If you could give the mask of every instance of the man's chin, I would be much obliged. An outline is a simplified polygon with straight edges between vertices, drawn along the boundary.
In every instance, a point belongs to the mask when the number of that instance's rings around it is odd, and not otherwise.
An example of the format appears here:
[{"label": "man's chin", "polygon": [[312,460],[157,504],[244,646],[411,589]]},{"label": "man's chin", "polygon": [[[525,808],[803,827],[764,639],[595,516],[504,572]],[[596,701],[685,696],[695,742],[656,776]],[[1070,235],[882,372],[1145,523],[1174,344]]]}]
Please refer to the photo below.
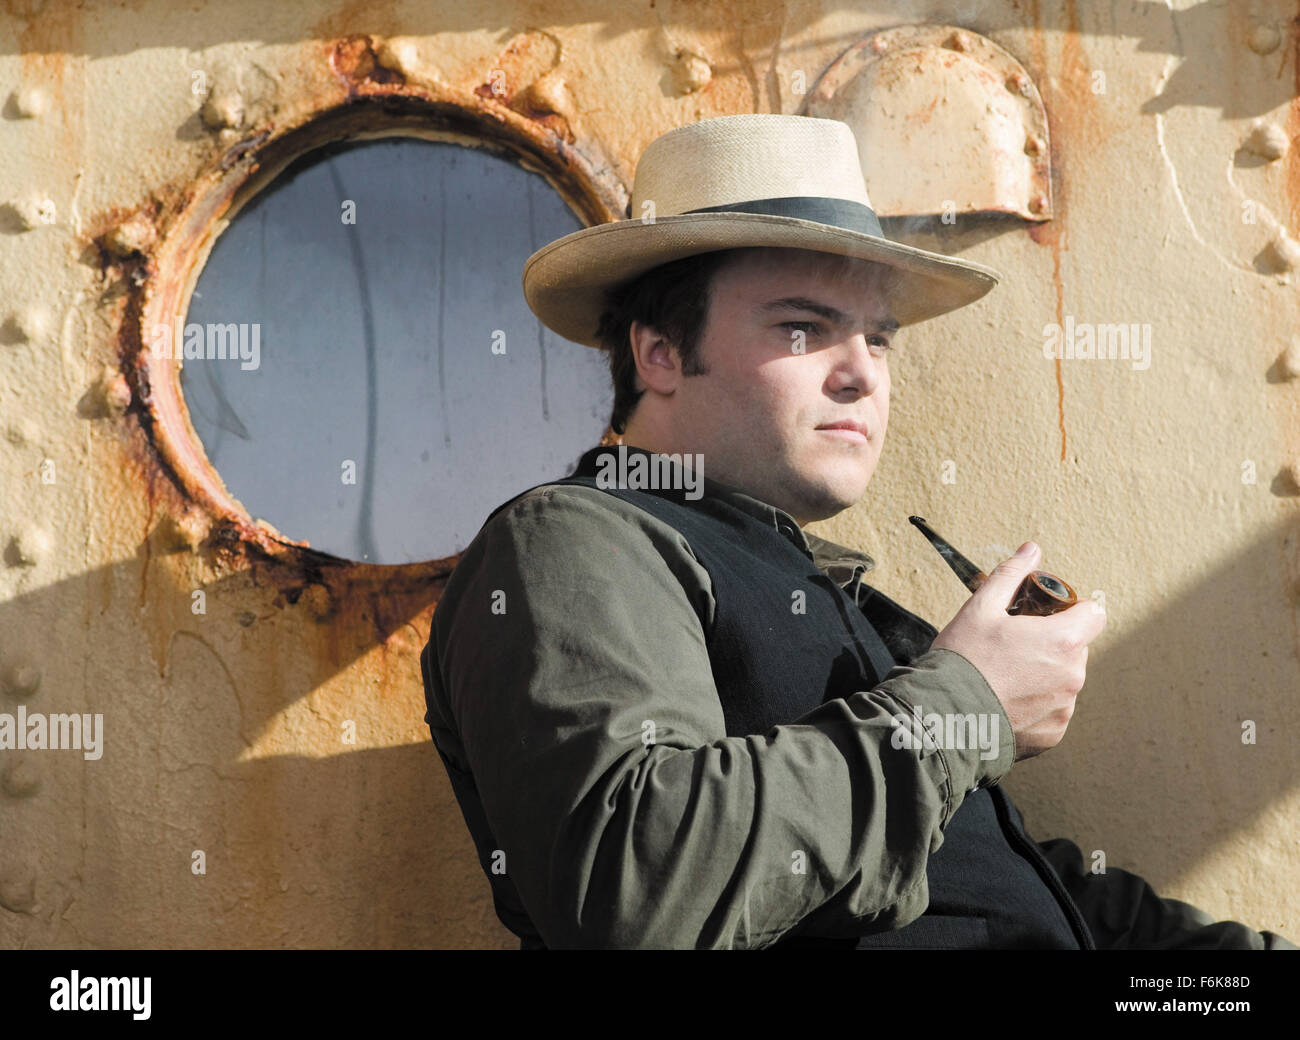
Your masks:
[{"label": "man's chin", "polygon": [[865,493],[874,471],[874,459],[870,460],[870,465],[860,459],[842,459],[824,463],[821,473],[826,498],[844,503],[838,508],[843,509],[859,501]]},{"label": "man's chin", "polygon": [[833,481],[814,489],[809,489],[804,506],[807,522],[814,522],[832,517],[857,504],[865,495],[867,480],[855,480],[853,481]]}]

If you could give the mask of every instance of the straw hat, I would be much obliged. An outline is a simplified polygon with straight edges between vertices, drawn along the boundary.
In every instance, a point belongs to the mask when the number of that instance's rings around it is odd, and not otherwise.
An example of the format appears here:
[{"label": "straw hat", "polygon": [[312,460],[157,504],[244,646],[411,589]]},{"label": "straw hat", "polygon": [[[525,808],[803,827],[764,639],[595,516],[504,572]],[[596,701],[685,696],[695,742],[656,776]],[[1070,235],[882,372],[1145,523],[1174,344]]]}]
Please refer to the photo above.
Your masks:
[{"label": "straw hat", "polygon": [[893,242],[884,236],[867,194],[857,144],[851,129],[842,121],[794,115],[748,114],[707,119],[672,130],[650,142],[637,165],[630,218],[579,230],[545,245],[525,262],[522,288],[529,307],[548,328],[573,342],[598,348],[595,334],[609,290],[658,265],[698,253],[731,248],[765,246],[807,249],[880,262],[896,269],[886,288],[896,321],[902,326],[922,321],[977,301],[998,283],[1000,275],[989,267]]}]

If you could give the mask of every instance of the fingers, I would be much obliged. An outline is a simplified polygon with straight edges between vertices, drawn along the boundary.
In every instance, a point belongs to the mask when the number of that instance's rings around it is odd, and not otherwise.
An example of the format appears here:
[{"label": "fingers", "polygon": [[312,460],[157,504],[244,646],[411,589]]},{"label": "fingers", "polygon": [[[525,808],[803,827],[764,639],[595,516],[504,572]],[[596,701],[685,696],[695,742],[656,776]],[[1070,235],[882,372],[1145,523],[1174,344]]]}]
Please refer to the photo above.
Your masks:
[{"label": "fingers", "polygon": [[1015,555],[999,563],[976,595],[1004,611],[1012,602],[1018,589],[1030,572],[1034,570],[1040,556],[1040,549],[1033,541],[1024,543]]},{"label": "fingers", "polygon": [[1061,615],[1072,615],[1071,624],[1077,626],[1079,633],[1085,643],[1093,641],[1105,627],[1107,619],[1105,609],[1095,600],[1080,601]]}]

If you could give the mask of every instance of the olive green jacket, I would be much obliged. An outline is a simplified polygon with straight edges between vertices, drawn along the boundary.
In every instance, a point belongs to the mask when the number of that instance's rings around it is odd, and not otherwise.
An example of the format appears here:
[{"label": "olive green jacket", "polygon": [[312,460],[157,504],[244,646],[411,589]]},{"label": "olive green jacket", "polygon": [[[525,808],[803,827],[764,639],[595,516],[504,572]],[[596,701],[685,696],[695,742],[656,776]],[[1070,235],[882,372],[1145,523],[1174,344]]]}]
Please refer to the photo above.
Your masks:
[{"label": "olive green jacket", "polygon": [[[769,946],[809,915],[905,925],[927,909],[926,863],[967,791],[1000,781],[1015,759],[1015,736],[995,695],[976,667],[954,650],[932,649],[893,670],[873,689],[835,700],[768,734],[727,737],[697,607],[712,604],[711,580],[680,532],[632,505],[590,487],[533,488],[496,513],[465,551],[436,608],[422,664],[430,731],[469,828],[500,919],[527,947],[746,947]],[[1101,946],[1298,948],[1283,938],[1214,919],[1187,904],[1158,898],[1142,879],[1112,867],[1103,876],[1088,873],[1078,847],[1060,839],[1040,844]],[[998,757],[985,761],[978,748],[906,755],[881,753],[894,717],[917,703],[934,712],[996,712],[1002,728]],[[708,479],[704,487],[778,527],[787,524],[803,538],[819,569],[846,588],[874,566],[871,556],[802,532],[787,513]],[[736,884],[734,879],[763,877],[762,864],[788,861],[790,848],[806,849],[813,870],[794,896],[788,884]],[[909,820],[862,810],[854,793],[868,776],[913,809]],[[667,720],[672,741],[645,741],[645,720]],[[868,849],[857,862],[846,859],[846,849]]]}]

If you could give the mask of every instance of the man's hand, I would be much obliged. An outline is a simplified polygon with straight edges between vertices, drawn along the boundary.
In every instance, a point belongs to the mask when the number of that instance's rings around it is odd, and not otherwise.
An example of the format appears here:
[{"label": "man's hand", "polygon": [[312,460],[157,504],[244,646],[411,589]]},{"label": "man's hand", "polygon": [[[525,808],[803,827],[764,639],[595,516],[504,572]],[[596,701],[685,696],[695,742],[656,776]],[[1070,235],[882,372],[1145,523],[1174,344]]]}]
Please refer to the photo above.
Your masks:
[{"label": "man's hand", "polygon": [[1093,600],[1082,601],[1064,611],[1048,616],[1008,615],[1006,611],[1023,579],[1034,570],[1039,559],[1039,546],[1027,541],[1014,556],[1003,561],[933,641],[932,648],[948,648],[963,655],[980,671],[1005,709],[1017,740],[1017,761],[1037,755],[1061,742],[1074,710],[1076,695],[1084,685],[1088,647],[1105,626],[1105,611]]}]

